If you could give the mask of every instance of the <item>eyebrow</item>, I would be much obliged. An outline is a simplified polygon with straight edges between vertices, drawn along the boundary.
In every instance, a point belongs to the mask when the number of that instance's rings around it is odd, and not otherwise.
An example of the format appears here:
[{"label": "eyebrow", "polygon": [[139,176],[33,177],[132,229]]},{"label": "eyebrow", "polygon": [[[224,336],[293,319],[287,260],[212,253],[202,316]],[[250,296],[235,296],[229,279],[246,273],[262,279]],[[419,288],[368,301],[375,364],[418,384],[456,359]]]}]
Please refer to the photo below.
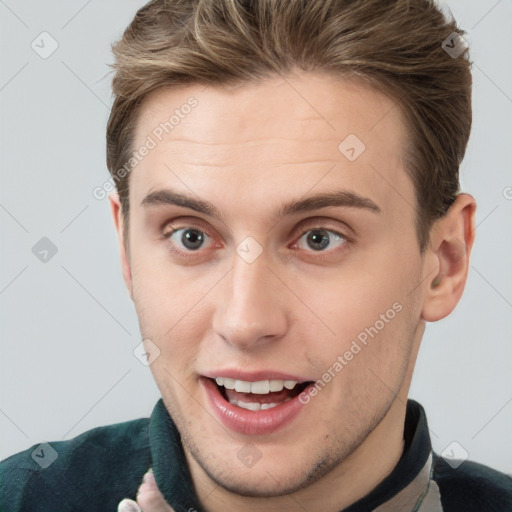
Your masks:
[{"label": "eyebrow", "polygon": [[[370,199],[345,190],[336,190],[336,191],[320,193],[303,199],[293,200],[283,205],[279,208],[273,211],[272,220],[279,220],[288,215],[305,212],[328,207],[343,207],[364,209],[376,213],[381,213],[380,207]],[[191,195],[181,193],[168,189],[160,189],[150,193],[141,201],[141,206],[146,207],[151,207],[165,205],[173,205],[187,208],[212,217],[217,219],[223,222],[222,216],[214,205],[206,201],[196,198]]]}]

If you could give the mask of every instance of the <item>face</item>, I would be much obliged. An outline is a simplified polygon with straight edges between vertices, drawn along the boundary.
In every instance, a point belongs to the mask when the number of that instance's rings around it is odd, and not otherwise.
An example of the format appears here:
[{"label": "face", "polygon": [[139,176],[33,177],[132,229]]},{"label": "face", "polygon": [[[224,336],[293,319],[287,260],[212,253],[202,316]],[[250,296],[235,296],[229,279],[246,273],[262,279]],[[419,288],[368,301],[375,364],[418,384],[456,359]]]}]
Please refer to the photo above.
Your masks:
[{"label": "face", "polygon": [[168,410],[179,428],[189,463],[224,488],[246,495],[274,496],[306,487],[356,455],[385,422],[393,410],[405,401],[421,323],[421,282],[423,269],[415,229],[415,193],[401,161],[407,137],[404,122],[392,100],[366,86],[319,74],[302,74],[286,79],[276,78],[234,88],[212,88],[196,85],[158,92],[146,101],[138,121],[134,148],[150,147],[130,175],[129,267],[124,271],[148,351],[160,352],[150,367]]}]

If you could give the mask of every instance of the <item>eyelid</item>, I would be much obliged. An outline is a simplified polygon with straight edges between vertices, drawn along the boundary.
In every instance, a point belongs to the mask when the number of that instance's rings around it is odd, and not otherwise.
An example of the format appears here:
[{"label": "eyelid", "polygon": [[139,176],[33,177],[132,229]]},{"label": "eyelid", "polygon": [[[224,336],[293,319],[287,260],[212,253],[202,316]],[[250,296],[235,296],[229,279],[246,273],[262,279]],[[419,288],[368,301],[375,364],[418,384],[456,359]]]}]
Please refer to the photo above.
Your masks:
[{"label": "eyelid", "polygon": [[[354,231],[345,223],[339,220],[333,220],[318,219],[312,218],[307,220],[297,228],[296,232],[300,233],[300,237],[310,230],[324,230],[341,235],[345,239],[348,241],[352,241],[355,236]],[[338,227],[333,225],[336,221],[338,225],[342,223],[343,228]]]},{"label": "eyelid", "polygon": [[[294,230],[294,238],[298,232],[301,236],[313,229],[324,229],[340,235],[348,240],[355,236],[354,232],[348,225],[339,220],[335,222],[342,223],[345,229],[341,230],[337,227],[332,227],[329,221],[321,220],[316,220],[313,218],[307,220]],[[194,217],[192,217],[177,221],[169,221],[164,223],[161,230],[163,238],[168,238],[173,232],[181,229],[190,228],[196,229],[204,233],[213,238],[208,232],[208,228],[204,227],[204,220]],[[168,231],[167,227],[172,227],[173,229]],[[196,227],[196,223],[201,227]],[[347,230],[349,234],[346,233]]]}]

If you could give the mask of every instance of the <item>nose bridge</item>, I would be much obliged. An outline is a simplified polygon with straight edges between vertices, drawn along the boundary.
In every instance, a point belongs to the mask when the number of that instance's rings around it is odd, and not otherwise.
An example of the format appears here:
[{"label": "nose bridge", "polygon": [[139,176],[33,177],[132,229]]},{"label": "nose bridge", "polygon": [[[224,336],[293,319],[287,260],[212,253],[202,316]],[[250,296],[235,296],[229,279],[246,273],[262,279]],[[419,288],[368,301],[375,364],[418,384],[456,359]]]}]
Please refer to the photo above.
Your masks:
[{"label": "nose bridge", "polygon": [[247,253],[241,252],[239,247],[233,259],[233,265],[227,281],[223,287],[214,317],[213,328],[216,334],[220,336],[228,343],[246,349],[254,345],[259,345],[282,335],[286,327],[286,314],[282,307],[277,293],[276,278],[267,266],[268,262],[264,251],[254,259],[247,257]]}]

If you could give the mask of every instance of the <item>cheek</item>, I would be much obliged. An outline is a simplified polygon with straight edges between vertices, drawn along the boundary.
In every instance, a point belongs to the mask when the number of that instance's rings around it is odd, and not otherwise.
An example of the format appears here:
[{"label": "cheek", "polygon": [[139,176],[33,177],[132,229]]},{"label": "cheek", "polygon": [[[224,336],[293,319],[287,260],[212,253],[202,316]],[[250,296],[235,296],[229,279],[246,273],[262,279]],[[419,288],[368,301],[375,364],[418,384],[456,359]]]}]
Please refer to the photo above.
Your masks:
[{"label": "cheek", "polygon": [[395,303],[403,304],[404,296],[399,276],[394,276],[392,268],[380,275],[373,265],[369,270],[361,269],[345,269],[336,275],[330,276],[323,285],[316,282],[316,286],[306,285],[308,301],[310,308],[323,323],[325,327],[324,332],[332,339],[351,340],[366,328],[372,326],[378,321],[378,330],[382,330],[382,321],[387,326],[390,320],[394,320],[397,306],[393,309]]},{"label": "cheek", "polygon": [[163,339],[170,336],[182,318],[187,316],[187,311],[192,309],[195,295],[198,284],[183,277],[177,268],[172,266],[169,261],[156,250],[149,247],[145,250],[141,246],[133,253],[132,264],[133,298],[140,324],[142,329],[151,330],[151,336]]},{"label": "cheek", "polygon": [[[389,249],[384,248],[378,256],[366,259],[360,258],[340,270],[337,274],[324,282],[317,282],[317,286],[308,286],[308,304],[322,321],[321,325],[315,321],[316,331],[324,334],[313,336],[313,329],[309,327],[312,352],[316,340],[321,340],[322,351],[315,350],[321,362],[317,360],[315,365],[330,368],[339,356],[344,356],[350,366],[370,366],[384,369],[387,374],[389,368],[397,368],[403,365],[402,361],[408,352],[414,332],[414,326],[419,318],[419,312],[415,298],[411,291],[421,275],[420,259],[411,258],[402,262],[398,256],[399,248],[395,249],[390,245]],[[358,365],[352,365],[351,361],[359,361]]]},{"label": "cheek", "polygon": [[156,379],[173,380],[164,372],[169,371],[173,376],[179,373],[182,380],[190,370],[207,326],[205,320],[205,309],[210,301],[204,295],[213,285],[207,275],[202,279],[190,279],[183,275],[183,271],[170,265],[170,263],[145,256],[143,250],[134,255],[132,270],[133,282],[133,299],[142,336],[149,339],[156,344],[160,351],[160,357],[150,366]]}]

